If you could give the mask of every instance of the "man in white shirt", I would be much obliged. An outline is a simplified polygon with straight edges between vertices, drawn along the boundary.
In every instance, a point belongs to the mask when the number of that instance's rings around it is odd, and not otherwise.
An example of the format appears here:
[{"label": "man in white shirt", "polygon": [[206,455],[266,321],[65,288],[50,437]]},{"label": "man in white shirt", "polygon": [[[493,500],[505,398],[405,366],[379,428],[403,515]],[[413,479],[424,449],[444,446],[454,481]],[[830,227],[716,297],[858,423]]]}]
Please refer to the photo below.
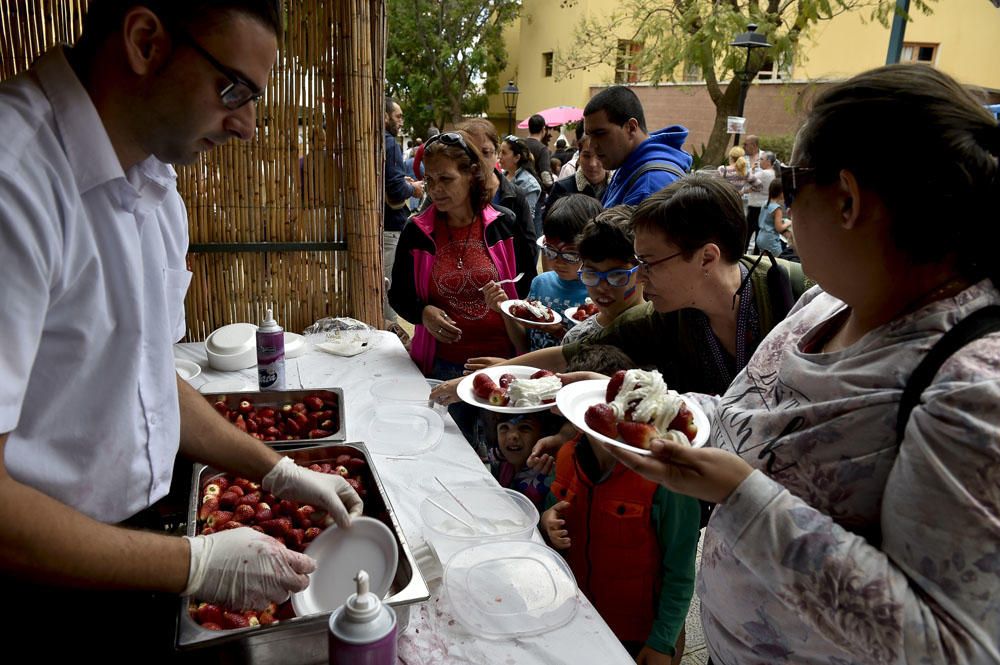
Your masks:
[{"label": "man in white shirt", "polygon": [[345,527],[362,510],[359,497],[342,479],[301,469],[228,423],[174,372],[171,345],[185,334],[183,300],[191,275],[186,269],[187,219],[170,163],[192,163],[200,153],[234,138],[248,141],[254,134],[256,105],[274,63],[281,22],[279,2],[97,0],[85,20],[83,36],[73,49],[55,48],[39,58],[30,71],[0,85],[0,123],[6,135],[0,149],[0,319],[5,341],[0,371],[0,579],[23,584],[45,584],[74,589],[121,589],[179,593],[237,608],[261,608],[306,587],[313,561],[248,528],[188,539],[115,527],[168,493],[176,454],[258,481],[273,493],[319,505]]}]

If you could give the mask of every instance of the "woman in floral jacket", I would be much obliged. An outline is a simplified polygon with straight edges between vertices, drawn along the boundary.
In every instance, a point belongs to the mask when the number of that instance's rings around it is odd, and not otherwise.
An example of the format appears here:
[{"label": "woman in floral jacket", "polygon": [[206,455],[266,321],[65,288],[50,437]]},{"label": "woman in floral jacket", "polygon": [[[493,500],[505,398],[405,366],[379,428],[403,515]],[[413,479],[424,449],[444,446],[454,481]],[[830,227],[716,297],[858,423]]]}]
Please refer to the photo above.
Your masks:
[{"label": "woman in floral jacket", "polygon": [[[952,353],[911,410],[900,413],[900,396],[917,366],[946,331],[971,313],[1000,302],[995,248],[1000,245],[1000,171],[1000,127],[959,84],[931,67],[895,65],[865,72],[820,94],[798,137],[792,165],[781,170],[785,196],[795,213],[797,244],[804,268],[819,283],[765,339],[722,398],[694,397],[711,413],[713,448],[696,449],[654,441],[652,459],[612,451],[625,463],[676,491],[718,503],[707,530],[698,587],[706,639],[715,665],[758,663],[845,665],[856,663],[1000,663],[1000,340],[1000,332],[982,336]],[[932,158],[943,170],[921,175],[884,168],[872,153],[908,160]]]}]

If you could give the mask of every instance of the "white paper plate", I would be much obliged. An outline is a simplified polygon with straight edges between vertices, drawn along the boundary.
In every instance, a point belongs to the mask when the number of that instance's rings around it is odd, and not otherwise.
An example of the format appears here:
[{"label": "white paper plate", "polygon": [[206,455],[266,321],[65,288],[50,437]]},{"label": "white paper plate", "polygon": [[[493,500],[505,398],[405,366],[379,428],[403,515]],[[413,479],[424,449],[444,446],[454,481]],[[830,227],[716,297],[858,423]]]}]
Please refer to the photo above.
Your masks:
[{"label": "white paper plate", "polygon": [[512,305],[524,302],[526,302],[522,300],[513,299],[504,301],[500,303],[500,308],[506,315],[515,320],[530,326],[548,326],[560,322],[562,317],[559,313],[549,308],[547,308],[554,318],[552,321],[544,323],[521,318],[511,315],[509,310]]},{"label": "white paper plate", "polygon": [[378,454],[395,456],[420,454],[433,449],[439,444],[443,436],[444,424],[440,414],[425,406],[391,403],[373,407],[362,418],[362,422],[368,423],[368,435],[365,440],[369,451]]},{"label": "white paper plate", "polygon": [[305,550],[305,554],[316,560],[317,566],[315,571],[309,575],[310,583],[304,591],[292,595],[291,602],[297,616],[302,616],[333,611],[345,603],[348,597],[356,591],[355,577],[360,570],[364,570],[370,575],[370,591],[383,599],[391,587],[398,563],[398,547],[392,531],[380,521],[369,517],[355,517],[347,530],[334,525],[328,528],[315,539]]},{"label": "white paper plate", "polygon": [[[595,431],[586,425],[585,412],[591,405],[604,402],[609,379],[601,379],[575,382],[567,385],[557,394],[556,403],[562,414],[578,428],[594,438],[613,446],[641,455],[652,455],[649,451],[632,446],[607,437]],[[708,418],[697,403],[689,399],[685,399],[685,403],[693,415],[698,432],[691,446],[696,447],[703,446],[708,440],[710,428]]]},{"label": "white paper plate", "polygon": [[208,382],[204,384],[198,389],[201,394],[230,393],[250,392],[259,390],[255,384],[251,385],[247,380],[238,379],[222,379]]},{"label": "white paper plate", "polygon": [[295,333],[285,332],[284,335],[285,359],[294,359],[304,354],[308,348],[303,336]]},{"label": "white paper plate", "polygon": [[508,373],[512,374],[517,378],[528,378],[540,369],[531,367],[514,365],[512,366],[495,366],[482,369],[463,378],[456,390],[459,398],[470,405],[499,413],[519,414],[539,412],[549,410],[554,404],[543,404],[535,406],[523,407],[496,406],[476,396],[473,390],[473,380],[476,375],[482,373],[492,378],[494,382],[498,384],[501,376]]},{"label": "white paper plate", "polygon": [[183,379],[189,381],[199,375],[202,371],[201,366],[191,360],[181,359],[175,359],[175,368],[179,376]]},{"label": "white paper plate", "polygon": [[[578,311],[579,307],[570,307],[564,311],[565,319],[572,325],[576,325],[583,322],[572,317]],[[587,317],[588,319],[598,315],[596,313],[590,317]]]},{"label": "white paper plate", "polygon": [[572,619],[578,609],[578,593],[575,579],[564,559],[551,548],[529,541],[500,541],[473,546],[457,552],[449,561],[445,569],[443,583],[448,604],[453,615],[471,633],[489,639],[507,639],[544,633],[563,626]]}]

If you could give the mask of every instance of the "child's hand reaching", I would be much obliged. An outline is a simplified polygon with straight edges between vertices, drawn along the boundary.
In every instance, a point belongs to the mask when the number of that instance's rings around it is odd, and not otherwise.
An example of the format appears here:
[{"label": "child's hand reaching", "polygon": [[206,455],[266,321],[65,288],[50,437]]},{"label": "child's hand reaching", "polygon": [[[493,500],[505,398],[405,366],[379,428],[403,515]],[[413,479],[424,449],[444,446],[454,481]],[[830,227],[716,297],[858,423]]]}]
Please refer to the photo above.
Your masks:
[{"label": "child's hand reaching", "polygon": [[551,508],[545,511],[541,518],[541,524],[548,539],[552,547],[558,550],[563,550],[568,549],[571,545],[571,541],[567,531],[564,527],[566,520],[562,519],[561,512],[566,510],[570,504],[565,501],[560,501]]}]

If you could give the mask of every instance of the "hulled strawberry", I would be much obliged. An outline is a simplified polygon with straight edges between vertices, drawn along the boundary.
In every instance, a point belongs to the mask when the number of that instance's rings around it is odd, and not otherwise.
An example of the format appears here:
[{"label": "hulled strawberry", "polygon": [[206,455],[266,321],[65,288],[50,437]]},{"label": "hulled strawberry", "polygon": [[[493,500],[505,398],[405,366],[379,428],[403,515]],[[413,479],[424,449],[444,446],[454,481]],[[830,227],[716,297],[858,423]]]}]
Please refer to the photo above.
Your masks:
[{"label": "hulled strawberry", "polygon": [[477,373],[473,379],[473,393],[482,399],[489,399],[491,394],[499,388],[491,377],[483,373]]},{"label": "hulled strawberry", "polygon": [[215,496],[206,496],[199,511],[198,518],[199,520],[203,520],[207,519],[209,515],[218,510],[220,505],[219,499]]},{"label": "hulled strawberry", "polygon": [[584,420],[586,425],[596,432],[609,438],[616,439],[618,435],[618,425],[617,418],[614,411],[609,404],[601,403],[589,406],[584,415]]},{"label": "hulled strawberry", "polygon": [[223,623],[223,612],[222,608],[215,604],[209,603],[201,603],[197,608],[195,612],[197,621],[201,624],[212,623],[220,625]]},{"label": "hulled strawberry", "polygon": [[654,426],[648,423],[643,423],[627,421],[623,421],[618,424],[618,430],[621,440],[630,445],[644,449],[648,449],[650,441],[658,436],[658,432]]},{"label": "hulled strawberry", "polygon": [[507,406],[509,402],[509,397],[508,392],[496,386],[490,393],[487,400],[494,406]]},{"label": "hulled strawberry", "polygon": [[611,378],[606,389],[605,401],[610,403],[616,398],[623,384],[625,376],[625,370],[618,370]]},{"label": "hulled strawberry", "polygon": [[218,510],[210,514],[206,519],[206,526],[218,530],[226,523],[232,520],[234,513],[230,511],[222,510]]}]

